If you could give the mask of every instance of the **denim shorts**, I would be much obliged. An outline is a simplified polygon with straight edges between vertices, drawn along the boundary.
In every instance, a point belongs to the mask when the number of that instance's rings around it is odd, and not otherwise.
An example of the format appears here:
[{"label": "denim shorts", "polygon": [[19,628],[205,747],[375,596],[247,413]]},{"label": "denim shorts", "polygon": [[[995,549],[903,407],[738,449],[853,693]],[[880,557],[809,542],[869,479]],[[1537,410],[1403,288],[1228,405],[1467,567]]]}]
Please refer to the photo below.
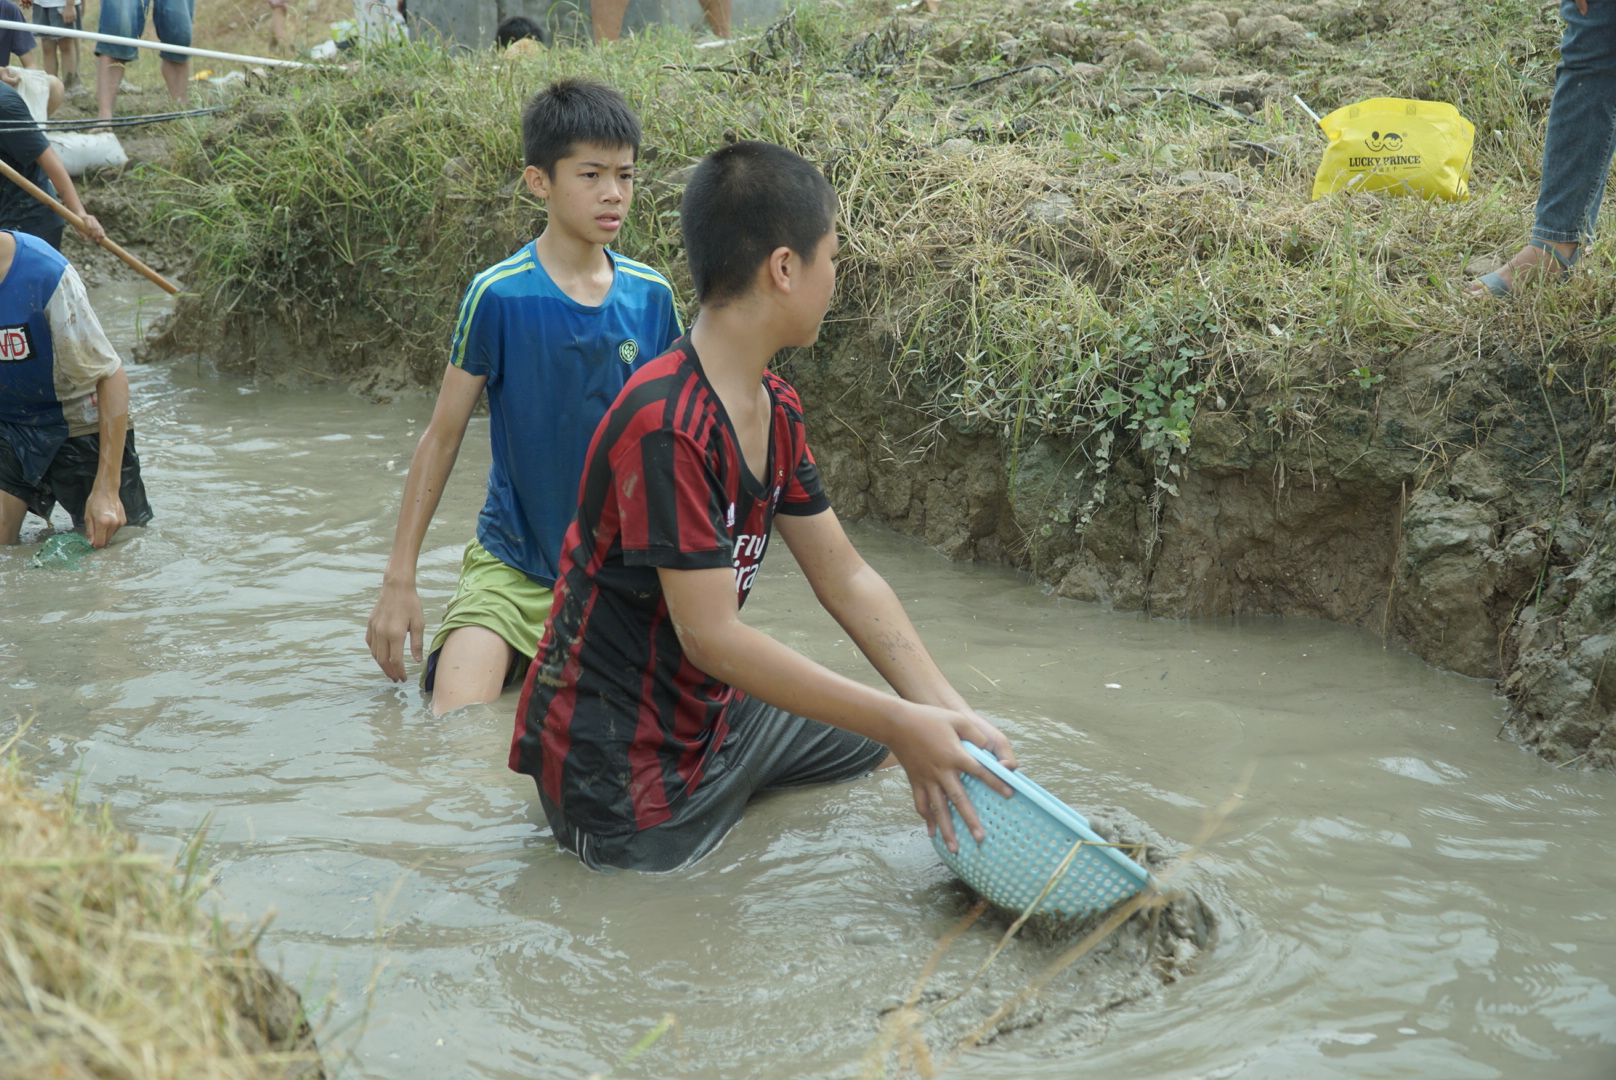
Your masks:
[{"label": "denim shorts", "polygon": [[[158,40],[166,44],[189,47],[192,42],[192,19],[195,0],[102,0],[97,28],[97,33],[137,39],[143,35],[149,8]],[[140,50],[132,46],[117,45],[103,42],[97,44],[96,53],[126,63],[135,60]],[[172,62],[184,62],[189,59],[185,54],[160,52],[161,57]]]}]

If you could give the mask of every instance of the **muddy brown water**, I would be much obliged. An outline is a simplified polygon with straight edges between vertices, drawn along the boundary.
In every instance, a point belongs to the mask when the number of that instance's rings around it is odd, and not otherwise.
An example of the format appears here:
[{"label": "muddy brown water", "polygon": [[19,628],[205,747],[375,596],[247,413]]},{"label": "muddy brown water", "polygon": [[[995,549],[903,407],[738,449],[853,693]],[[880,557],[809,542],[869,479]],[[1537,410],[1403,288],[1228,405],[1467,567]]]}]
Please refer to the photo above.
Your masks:
[{"label": "muddy brown water", "polygon": [[[34,714],[26,745],[47,785],[71,781],[156,846],[170,848],[209,819],[223,910],[247,916],[276,911],[264,948],[317,1010],[331,1000],[325,1047],[346,1076],[388,1079],[580,1077],[611,1068],[667,1014],[678,1024],[617,1076],[855,1077],[880,1021],[961,911],[961,898],[921,832],[900,775],[762,798],[716,853],[688,872],[665,877],[590,874],[548,842],[529,782],[504,768],[515,697],[433,721],[414,690],[387,685],[364,651],[363,630],[390,538],[403,472],[431,402],[366,405],[335,387],[293,393],[252,385],[183,364],[131,368],[136,418],[156,522],[126,534],[81,574],[26,569],[27,548],[0,552],[0,734]],[[950,1076],[999,1077],[1615,1077],[1616,1065],[1616,776],[1559,770],[1495,737],[1502,709],[1489,684],[1438,672],[1362,632],[1311,621],[1151,622],[1049,597],[1022,575],[956,563],[882,530],[853,527],[854,540],[901,593],[946,672],[1014,738],[1026,772],[1077,807],[1120,805],[1172,839],[1189,840],[1253,765],[1246,797],[1197,865],[1226,901],[1218,941],[1180,980],[1110,1008],[1077,1007],[1085,988],[1059,978],[1023,1023],[965,1057]],[[851,646],[820,611],[781,544],[748,609],[748,620],[838,670],[870,677]],[[487,421],[476,420],[421,564],[429,620],[442,610],[481,496]],[[936,1055],[1055,954],[1031,943],[1012,945],[955,1020],[927,1027]],[[123,347],[156,307],[135,285],[99,290],[98,308]],[[935,986],[961,987],[1003,928],[979,923],[944,957]]]}]

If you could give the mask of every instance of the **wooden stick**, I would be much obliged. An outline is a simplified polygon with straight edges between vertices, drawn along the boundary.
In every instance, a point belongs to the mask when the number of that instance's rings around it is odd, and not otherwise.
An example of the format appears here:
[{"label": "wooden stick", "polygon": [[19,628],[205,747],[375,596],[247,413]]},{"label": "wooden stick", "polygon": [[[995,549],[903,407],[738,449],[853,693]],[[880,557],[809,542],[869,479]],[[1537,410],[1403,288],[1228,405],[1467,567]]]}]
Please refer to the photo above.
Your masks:
[{"label": "wooden stick", "polygon": [[[0,173],[82,231],[84,227],[83,219],[45,191],[3,161],[0,161]],[[104,236],[96,242],[113,253],[129,266],[172,295],[178,295],[179,288],[109,238]]]}]

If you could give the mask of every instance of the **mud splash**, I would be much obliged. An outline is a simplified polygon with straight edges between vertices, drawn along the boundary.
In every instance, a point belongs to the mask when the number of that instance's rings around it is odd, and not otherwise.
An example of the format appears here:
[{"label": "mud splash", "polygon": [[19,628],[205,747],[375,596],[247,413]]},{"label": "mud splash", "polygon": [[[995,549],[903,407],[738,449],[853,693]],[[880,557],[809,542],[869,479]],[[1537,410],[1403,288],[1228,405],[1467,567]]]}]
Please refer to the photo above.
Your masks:
[{"label": "mud splash", "polygon": [[[1135,846],[1161,888],[1159,900],[1107,931],[1108,912],[1075,921],[1036,915],[1018,924],[1019,914],[988,905],[981,921],[989,933],[1020,934],[1011,944],[1002,936],[977,969],[952,969],[939,979],[923,979],[900,1004],[895,998],[881,1009],[901,1026],[876,1044],[891,1040],[898,1055],[971,1050],[1020,1033],[1046,1040],[1052,1034],[1071,1047],[1098,1045],[1110,1028],[1113,1011],[1148,1002],[1168,986],[1195,973],[1218,943],[1220,927],[1229,924],[1233,934],[1249,928],[1249,916],[1232,901],[1218,883],[1191,862],[1197,853],[1163,836],[1121,807],[1102,807],[1084,812],[1096,834],[1115,843]],[[976,917],[975,895],[962,883],[953,883],[967,922]],[[1058,978],[1055,991],[1038,989]]]}]

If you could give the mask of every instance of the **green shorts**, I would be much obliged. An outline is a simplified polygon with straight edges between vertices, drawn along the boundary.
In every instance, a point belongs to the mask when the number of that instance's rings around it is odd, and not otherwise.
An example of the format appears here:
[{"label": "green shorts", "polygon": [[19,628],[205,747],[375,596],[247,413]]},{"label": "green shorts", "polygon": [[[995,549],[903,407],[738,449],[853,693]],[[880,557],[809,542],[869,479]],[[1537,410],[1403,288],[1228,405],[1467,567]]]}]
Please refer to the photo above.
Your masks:
[{"label": "green shorts", "polygon": [[505,678],[506,687],[524,677],[541,637],[551,606],[554,592],[489,553],[475,537],[466,546],[456,591],[433,638],[421,679],[422,689],[432,691],[438,656],[449,633],[463,626],[481,626],[498,634],[517,654]]}]

